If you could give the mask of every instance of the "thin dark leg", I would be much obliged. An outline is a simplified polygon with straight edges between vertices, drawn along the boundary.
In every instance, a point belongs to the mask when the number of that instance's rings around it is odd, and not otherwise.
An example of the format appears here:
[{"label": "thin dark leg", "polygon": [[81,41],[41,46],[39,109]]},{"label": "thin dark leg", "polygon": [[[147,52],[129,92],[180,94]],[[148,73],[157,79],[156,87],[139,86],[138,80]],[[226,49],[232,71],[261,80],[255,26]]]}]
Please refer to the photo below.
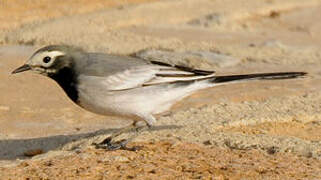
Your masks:
[{"label": "thin dark leg", "polygon": [[112,139],[113,139],[128,131],[130,131],[136,128],[135,124],[132,124],[128,126],[118,130],[118,131],[113,132],[110,136],[105,139],[100,143],[98,144],[106,144],[111,143]]},{"label": "thin dark leg", "polygon": [[[127,147],[127,144],[138,136],[141,131],[147,127],[149,128],[150,126],[137,127],[135,124],[133,124],[129,126],[119,130],[120,131],[117,131],[107,138],[102,141],[102,142],[98,144],[94,143],[95,147],[99,149],[114,150],[122,149],[123,150],[136,151],[137,149],[137,147],[133,147],[131,148]],[[113,139],[119,136],[122,134],[122,133],[133,130],[134,130],[134,134],[132,136],[125,140],[121,140],[119,141],[113,142]]]}]

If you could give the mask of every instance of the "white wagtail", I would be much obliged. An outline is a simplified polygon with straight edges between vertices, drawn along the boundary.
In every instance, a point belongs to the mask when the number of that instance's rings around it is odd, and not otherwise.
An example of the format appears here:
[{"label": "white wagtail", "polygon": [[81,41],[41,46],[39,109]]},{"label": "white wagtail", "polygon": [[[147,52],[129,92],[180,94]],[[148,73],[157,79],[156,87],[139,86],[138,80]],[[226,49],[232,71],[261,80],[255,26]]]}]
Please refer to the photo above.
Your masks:
[{"label": "white wagtail", "polygon": [[149,61],[137,58],[113,55],[101,53],[89,53],[75,47],[62,45],[50,45],[37,50],[24,65],[18,68],[12,72],[13,74],[29,70],[46,76],[56,81],[61,87],[72,101],[86,110],[103,115],[114,115],[134,120],[132,125],[115,132],[109,137],[95,146],[99,147],[103,147],[110,150],[119,149],[126,149],[127,140],[113,142],[115,137],[128,130],[138,130],[137,121],[145,121],[147,127],[152,126],[156,121],[153,115],[163,112],[171,107],[174,103],[183,98],[198,90],[237,81],[254,80],[289,79],[304,76],[306,72],[283,72],[220,76],[216,76],[214,71],[208,71],[153,61]]}]

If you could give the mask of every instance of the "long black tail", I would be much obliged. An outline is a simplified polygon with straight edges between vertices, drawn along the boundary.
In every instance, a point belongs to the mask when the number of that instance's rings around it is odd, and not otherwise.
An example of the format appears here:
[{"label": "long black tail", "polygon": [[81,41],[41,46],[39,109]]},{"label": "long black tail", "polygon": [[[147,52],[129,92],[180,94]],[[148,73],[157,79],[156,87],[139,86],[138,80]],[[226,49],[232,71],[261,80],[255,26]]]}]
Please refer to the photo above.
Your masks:
[{"label": "long black tail", "polygon": [[252,80],[266,80],[285,79],[289,79],[301,77],[306,75],[308,73],[304,72],[279,72],[275,73],[263,73],[253,74],[235,75],[219,76],[215,76],[212,80],[213,83],[221,83],[233,81]]}]

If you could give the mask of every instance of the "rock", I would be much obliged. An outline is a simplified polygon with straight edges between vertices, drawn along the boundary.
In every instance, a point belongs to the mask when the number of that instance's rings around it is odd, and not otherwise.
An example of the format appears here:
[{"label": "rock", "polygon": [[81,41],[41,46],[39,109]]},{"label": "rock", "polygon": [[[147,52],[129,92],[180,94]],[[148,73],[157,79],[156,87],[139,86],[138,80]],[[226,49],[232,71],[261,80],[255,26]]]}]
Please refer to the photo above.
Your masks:
[{"label": "rock", "polygon": [[129,159],[127,157],[123,156],[114,156],[113,159],[114,161],[123,162],[129,162]]},{"label": "rock", "polygon": [[101,158],[101,162],[115,161],[120,162],[129,162],[130,161],[127,157],[123,156],[106,156],[108,157],[104,157],[102,160]]},{"label": "rock", "polygon": [[276,153],[278,150],[278,148],[274,146],[270,146],[272,147],[269,147],[266,149],[267,153],[271,155]]},{"label": "rock", "polygon": [[207,140],[202,143],[205,145],[212,145],[212,142],[209,140]]},{"label": "rock", "polygon": [[29,150],[25,152],[24,151],[24,156],[31,157],[41,154],[42,154],[45,152],[41,149],[31,149],[33,150]]}]

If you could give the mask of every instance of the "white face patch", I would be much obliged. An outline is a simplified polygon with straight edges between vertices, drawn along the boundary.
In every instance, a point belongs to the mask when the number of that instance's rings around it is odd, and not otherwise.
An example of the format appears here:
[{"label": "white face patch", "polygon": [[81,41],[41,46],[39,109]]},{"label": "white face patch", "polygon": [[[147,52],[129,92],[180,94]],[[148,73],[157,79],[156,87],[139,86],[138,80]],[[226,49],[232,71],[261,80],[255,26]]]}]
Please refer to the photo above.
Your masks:
[{"label": "white face patch", "polygon": [[65,53],[61,51],[43,51],[45,52],[40,52],[31,57],[27,63],[28,64],[31,66],[36,67],[49,67],[53,64],[56,59],[56,57],[65,55]]},{"label": "white face patch", "polygon": [[55,73],[58,71],[55,69],[45,69],[40,67],[37,67],[33,68],[33,71],[39,74],[46,75],[50,74],[51,73]]}]

